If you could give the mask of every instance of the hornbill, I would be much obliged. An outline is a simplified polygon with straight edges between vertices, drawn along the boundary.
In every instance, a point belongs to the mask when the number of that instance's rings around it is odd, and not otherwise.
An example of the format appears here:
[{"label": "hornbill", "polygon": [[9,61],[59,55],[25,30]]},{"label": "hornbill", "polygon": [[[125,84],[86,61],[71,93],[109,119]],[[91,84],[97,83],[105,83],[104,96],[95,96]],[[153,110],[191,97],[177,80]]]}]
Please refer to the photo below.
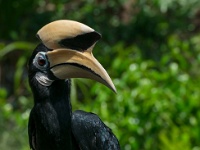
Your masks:
[{"label": "hornbill", "polygon": [[100,34],[84,24],[75,21],[67,20],[60,20],[47,24],[38,31],[37,36],[41,41],[41,42],[34,50],[29,60],[28,67],[28,72],[29,82],[34,98],[34,105],[30,113],[28,128],[29,140],[30,148],[34,150],[112,150],[116,150],[120,149],[119,143],[117,139],[110,129],[106,126],[96,114],[91,113],[78,110],[72,113],[72,110],[70,100],[70,78],[87,78],[95,80],[105,85],[114,91],[116,91],[115,87],[106,71],[97,60],[93,57],[92,50],[97,41],[101,38]]}]

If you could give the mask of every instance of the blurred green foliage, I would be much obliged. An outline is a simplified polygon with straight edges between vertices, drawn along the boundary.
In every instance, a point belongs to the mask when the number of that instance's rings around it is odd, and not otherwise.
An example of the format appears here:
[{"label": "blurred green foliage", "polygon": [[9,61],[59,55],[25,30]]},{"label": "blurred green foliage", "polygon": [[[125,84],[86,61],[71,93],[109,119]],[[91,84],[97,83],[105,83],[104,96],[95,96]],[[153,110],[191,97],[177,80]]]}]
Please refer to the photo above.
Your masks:
[{"label": "blurred green foliage", "polygon": [[200,95],[200,88],[198,84],[200,81],[200,36],[199,32],[200,22],[200,4],[199,0],[193,0],[189,1],[181,0],[125,0],[97,1],[89,0],[83,1],[79,0],[73,1],[57,0],[41,1],[43,0],[24,1],[26,0],[18,1],[9,0],[5,1],[0,1],[0,18],[1,22],[0,43],[0,143],[0,149],[17,150],[28,150],[27,124],[30,110],[34,104],[27,80],[26,64],[31,52],[39,41],[35,37],[35,33],[44,25],[51,21],[59,19],[70,19],[85,23],[101,33],[103,37],[94,49],[94,54],[110,74],[117,89],[117,95],[101,84],[89,80],[77,79],[73,80],[71,96],[73,109],[80,109],[93,112],[99,115],[102,120],[111,128],[118,138],[120,142],[122,150],[142,149],[149,150],[175,150],[179,149],[190,150],[200,150],[200,103],[199,99]]}]

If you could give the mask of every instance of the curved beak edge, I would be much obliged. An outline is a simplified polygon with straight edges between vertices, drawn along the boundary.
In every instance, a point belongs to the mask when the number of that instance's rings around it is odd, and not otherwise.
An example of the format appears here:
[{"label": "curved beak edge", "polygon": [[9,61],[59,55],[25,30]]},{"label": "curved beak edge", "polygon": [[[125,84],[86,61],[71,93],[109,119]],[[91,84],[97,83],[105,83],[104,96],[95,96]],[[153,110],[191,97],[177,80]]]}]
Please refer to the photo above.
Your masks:
[{"label": "curved beak edge", "polygon": [[55,76],[60,79],[75,78],[86,78],[95,80],[105,85],[110,88],[110,89],[116,93],[116,89],[111,79],[106,71],[98,61],[93,57],[92,53],[88,51],[82,52],[77,51],[68,49],[58,49],[51,51],[47,52],[47,57],[50,64],[50,69],[51,71],[54,75]]}]

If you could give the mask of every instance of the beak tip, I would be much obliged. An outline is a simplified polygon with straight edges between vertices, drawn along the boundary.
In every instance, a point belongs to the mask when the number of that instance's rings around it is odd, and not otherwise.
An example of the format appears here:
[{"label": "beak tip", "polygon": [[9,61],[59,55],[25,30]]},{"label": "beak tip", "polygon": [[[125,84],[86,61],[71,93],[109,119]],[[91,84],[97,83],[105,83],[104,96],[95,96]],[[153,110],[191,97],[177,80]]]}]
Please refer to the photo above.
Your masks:
[{"label": "beak tip", "polygon": [[115,93],[117,94],[117,91],[115,85],[112,83],[108,84],[105,85]]},{"label": "beak tip", "polygon": [[113,90],[113,91],[116,95],[117,93],[117,91],[115,87]]}]

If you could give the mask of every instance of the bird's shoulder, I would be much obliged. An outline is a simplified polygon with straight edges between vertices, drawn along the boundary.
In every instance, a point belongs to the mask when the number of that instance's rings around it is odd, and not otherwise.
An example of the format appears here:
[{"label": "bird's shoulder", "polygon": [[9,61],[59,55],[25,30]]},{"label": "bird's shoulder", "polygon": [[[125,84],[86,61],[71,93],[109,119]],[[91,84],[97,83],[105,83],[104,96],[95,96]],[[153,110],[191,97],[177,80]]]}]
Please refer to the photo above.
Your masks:
[{"label": "bird's shoulder", "polygon": [[119,143],[116,137],[112,132],[112,130],[105,125],[102,121],[96,114],[79,110],[76,111],[72,113],[72,131],[75,138],[81,149],[86,150],[92,149],[105,150],[116,150],[120,149]]}]

